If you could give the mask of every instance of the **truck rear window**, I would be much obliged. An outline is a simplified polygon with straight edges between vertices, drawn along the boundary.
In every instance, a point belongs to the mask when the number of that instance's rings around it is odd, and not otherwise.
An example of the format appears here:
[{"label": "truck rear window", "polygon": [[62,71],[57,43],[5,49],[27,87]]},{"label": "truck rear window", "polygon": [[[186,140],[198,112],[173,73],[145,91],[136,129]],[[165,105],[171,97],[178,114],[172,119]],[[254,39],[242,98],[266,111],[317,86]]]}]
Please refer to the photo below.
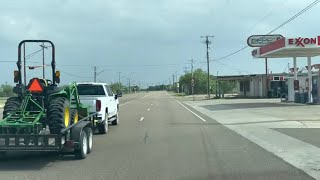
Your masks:
[{"label": "truck rear window", "polygon": [[77,86],[79,95],[105,95],[105,92],[102,85],[79,85]]}]

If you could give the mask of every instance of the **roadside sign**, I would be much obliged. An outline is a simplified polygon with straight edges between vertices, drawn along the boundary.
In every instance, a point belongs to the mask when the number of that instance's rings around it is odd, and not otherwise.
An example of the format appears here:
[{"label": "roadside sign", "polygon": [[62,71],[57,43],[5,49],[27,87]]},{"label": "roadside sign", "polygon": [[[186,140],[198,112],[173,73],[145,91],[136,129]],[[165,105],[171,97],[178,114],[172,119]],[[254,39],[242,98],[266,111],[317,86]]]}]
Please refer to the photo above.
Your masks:
[{"label": "roadside sign", "polygon": [[276,41],[282,38],[283,38],[283,36],[279,34],[274,34],[276,35],[253,35],[248,38],[247,41],[248,46],[253,47],[261,47]]}]

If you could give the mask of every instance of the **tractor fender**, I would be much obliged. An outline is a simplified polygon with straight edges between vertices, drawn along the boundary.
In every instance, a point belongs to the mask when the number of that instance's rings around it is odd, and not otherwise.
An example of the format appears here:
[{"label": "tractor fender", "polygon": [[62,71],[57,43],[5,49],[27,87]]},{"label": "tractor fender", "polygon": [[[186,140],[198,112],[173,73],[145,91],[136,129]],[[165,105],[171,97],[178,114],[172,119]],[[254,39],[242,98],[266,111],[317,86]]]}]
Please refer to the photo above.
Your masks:
[{"label": "tractor fender", "polygon": [[93,128],[92,127],[92,123],[89,121],[82,121],[78,122],[73,128],[72,126],[70,137],[72,141],[73,139],[74,143],[74,149],[80,149],[80,145],[79,145],[81,133],[85,127]]},{"label": "tractor fender", "polygon": [[60,97],[66,97],[66,99],[68,95],[67,94],[65,91],[59,91],[61,92],[57,92],[50,95],[50,100],[51,98]]}]

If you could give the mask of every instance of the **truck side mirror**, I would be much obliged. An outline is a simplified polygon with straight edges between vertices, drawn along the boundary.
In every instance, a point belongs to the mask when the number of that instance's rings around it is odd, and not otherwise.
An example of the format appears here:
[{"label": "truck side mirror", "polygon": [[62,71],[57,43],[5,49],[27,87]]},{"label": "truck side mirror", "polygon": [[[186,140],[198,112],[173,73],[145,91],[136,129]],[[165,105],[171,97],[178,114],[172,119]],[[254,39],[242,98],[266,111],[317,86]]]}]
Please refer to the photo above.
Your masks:
[{"label": "truck side mirror", "polygon": [[18,83],[19,81],[20,75],[19,71],[15,70],[14,73],[14,83]]},{"label": "truck side mirror", "polygon": [[56,71],[55,74],[55,81],[56,83],[60,83],[60,71]]}]

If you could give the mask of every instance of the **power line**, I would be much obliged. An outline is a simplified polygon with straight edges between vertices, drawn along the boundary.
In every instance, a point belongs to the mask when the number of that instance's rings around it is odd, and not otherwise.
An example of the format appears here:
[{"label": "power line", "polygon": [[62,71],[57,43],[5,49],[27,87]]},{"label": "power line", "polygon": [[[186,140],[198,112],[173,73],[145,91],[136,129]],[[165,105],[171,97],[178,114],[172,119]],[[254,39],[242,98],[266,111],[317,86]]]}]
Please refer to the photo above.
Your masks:
[{"label": "power line", "polygon": [[[320,0],[316,0],[303,9],[287,20],[266,34],[270,34],[274,32],[287,24],[298,17],[305,12],[320,2]],[[218,58],[211,61],[217,61],[227,58],[236,54],[240,52],[249,47],[247,44],[246,46],[245,46],[238,50],[234,52],[220,58]]]},{"label": "power line", "polygon": [[42,49],[41,49],[39,50],[38,50],[30,54],[26,55],[26,60],[29,59],[38,53],[42,51]]},{"label": "power line", "polygon": [[241,70],[243,69],[236,68],[230,65],[223,63],[222,63],[218,61],[217,62],[217,63],[230,69],[237,70],[235,71],[241,72],[252,73],[252,72]]},{"label": "power line", "polygon": [[278,26],[272,30],[268,33],[266,34],[270,34],[279,29],[290,22],[295,19],[308,10],[314,6],[318,3],[320,2],[320,0],[316,0],[310,4],[302,10],[293,16],[289,19]]},{"label": "power line", "polygon": [[209,62],[215,61],[219,61],[223,59],[227,58],[236,54],[240,52],[249,47],[247,44],[246,46],[232,53],[217,59],[212,60]]},{"label": "power line", "polygon": [[265,15],[256,23],[249,29],[251,29],[250,33],[255,29],[257,25],[264,21],[270,16],[272,15],[272,14],[275,10],[276,8],[277,10],[283,6],[285,6],[283,5],[289,1],[287,0],[284,1],[275,8],[273,8]]},{"label": "power line", "polygon": [[[99,67],[153,67],[170,66],[179,66],[183,64],[188,64],[186,63],[176,63],[174,64],[142,64],[126,65],[99,65]],[[87,67],[91,65],[78,65],[64,64],[60,64],[62,65],[56,64],[59,66],[64,66],[68,67],[66,66],[76,67],[74,66],[81,67]]]},{"label": "power line", "polygon": [[88,77],[80,76],[69,73],[68,73],[64,71],[60,71],[62,70],[59,71],[65,74],[73,77],[82,78],[87,78],[90,79],[88,78],[92,79],[94,77]]},{"label": "power line", "polygon": [[[0,61],[0,63],[12,63],[10,62],[16,63],[18,61]],[[39,63],[41,62],[29,61],[27,62],[30,63]]]}]

